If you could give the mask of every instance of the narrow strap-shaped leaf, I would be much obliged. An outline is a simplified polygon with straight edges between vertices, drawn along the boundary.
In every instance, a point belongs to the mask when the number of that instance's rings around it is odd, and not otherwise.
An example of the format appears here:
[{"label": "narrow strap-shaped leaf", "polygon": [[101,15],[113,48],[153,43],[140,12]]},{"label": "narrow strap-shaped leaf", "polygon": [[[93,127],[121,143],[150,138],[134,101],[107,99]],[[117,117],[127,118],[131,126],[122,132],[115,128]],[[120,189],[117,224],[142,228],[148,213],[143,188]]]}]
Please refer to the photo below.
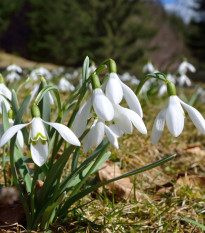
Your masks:
[{"label": "narrow strap-shaped leaf", "polygon": [[71,174],[77,167],[78,162],[80,151],[80,147],[78,148],[76,148],[75,153],[73,155],[71,166]]},{"label": "narrow strap-shaped leaf", "polygon": [[53,188],[53,186],[55,183],[55,182],[61,174],[63,169],[66,164],[66,163],[69,158],[75,147],[76,146],[70,145],[72,146],[68,147],[56,162],[57,163],[54,163],[52,167],[49,171],[47,175],[46,179],[42,188],[39,194],[38,201],[39,205],[42,206],[42,205],[46,199],[47,199],[50,192]]},{"label": "narrow strap-shaped leaf", "polygon": [[132,171],[124,174],[103,182],[101,182],[93,186],[87,188],[83,190],[74,196],[68,199],[64,204],[60,212],[60,216],[65,215],[68,208],[74,203],[78,200],[82,198],[93,191],[100,187],[105,185],[111,182],[113,182],[139,173],[149,170],[162,164],[176,157],[176,154],[174,154],[167,157],[153,163],[138,169]]},{"label": "narrow strap-shaped leaf", "polygon": [[64,179],[60,186],[59,191],[59,193],[63,192],[68,186],[75,178],[79,173],[85,169],[99,154],[102,150],[106,150],[108,148],[109,144],[108,140],[106,138],[91,154],[80,166],[71,173],[68,177]]},{"label": "narrow strap-shaped leaf", "polygon": [[[39,103],[39,107],[41,115],[41,118],[46,121],[49,122],[50,122],[50,116],[51,108],[50,103],[49,92],[47,92],[43,97]],[[43,80],[40,85],[39,90],[39,92],[45,87],[47,86],[46,82],[47,81]],[[49,125],[44,125],[49,135],[50,128]]]},{"label": "narrow strap-shaped leaf", "polygon": [[180,218],[177,220],[183,221],[194,224],[195,225],[199,227],[204,231],[205,231],[205,226],[204,225],[197,222],[191,219],[184,218]]},{"label": "narrow strap-shaped leaf", "polygon": [[11,104],[12,102],[12,108],[15,114],[17,114],[18,110],[19,110],[19,106],[17,96],[15,90],[12,90],[12,99]]},{"label": "narrow strap-shaped leaf", "polygon": [[22,153],[20,146],[15,146],[14,154],[14,158],[16,162],[19,172],[25,184],[27,192],[30,193],[31,191],[31,178],[29,170],[25,162],[25,159]]},{"label": "narrow strap-shaped leaf", "polygon": [[29,94],[25,99],[22,104],[20,108],[17,113],[14,123],[14,125],[19,124],[21,123],[22,117],[25,111],[26,110],[29,103],[30,102],[31,94]]},{"label": "narrow strap-shaped leaf", "polygon": [[[89,165],[85,167],[85,169],[80,172],[73,180],[73,181],[68,184],[65,190],[70,190],[70,188],[78,184],[80,184],[81,187],[85,182],[86,181],[88,176],[96,172],[103,163],[105,163],[110,156],[112,154],[109,152],[105,153],[102,153],[102,154],[101,158],[100,155],[98,156],[99,160],[97,161],[92,161]],[[77,192],[77,188],[75,188],[74,191]],[[72,193],[71,196],[73,195]]]}]

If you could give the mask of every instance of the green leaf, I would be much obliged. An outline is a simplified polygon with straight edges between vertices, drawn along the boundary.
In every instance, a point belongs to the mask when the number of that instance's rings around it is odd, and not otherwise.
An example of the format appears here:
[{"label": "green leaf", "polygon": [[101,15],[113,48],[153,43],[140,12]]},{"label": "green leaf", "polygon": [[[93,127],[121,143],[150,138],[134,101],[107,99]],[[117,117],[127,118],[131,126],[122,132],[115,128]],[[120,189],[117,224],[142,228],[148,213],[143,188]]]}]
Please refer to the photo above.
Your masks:
[{"label": "green leaf", "polygon": [[12,102],[12,110],[13,110],[15,115],[16,115],[19,109],[19,106],[17,96],[15,90],[12,90],[12,99],[11,104]]},{"label": "green leaf", "polygon": [[101,152],[106,150],[108,148],[109,144],[108,140],[106,138],[91,154],[82,164],[71,173],[68,177],[64,179],[60,186],[59,191],[60,189],[59,193],[64,192],[64,191],[75,178],[75,177],[87,167]]},{"label": "green leaf", "polygon": [[[45,121],[50,122],[50,117],[51,107],[50,103],[49,92],[47,92],[43,97],[39,103],[39,107],[41,115],[41,118]],[[39,92],[45,87],[47,86],[46,82],[47,81],[43,80],[40,85],[39,90]],[[49,125],[44,125],[46,129],[48,134],[49,134],[50,129]]]},{"label": "green leaf", "polygon": [[177,220],[183,221],[194,224],[195,225],[199,227],[203,230],[205,231],[205,226],[191,219],[184,218],[180,218]]},{"label": "green leaf", "polygon": [[101,165],[105,162],[106,162],[109,157],[110,157],[111,153],[110,152],[106,152],[108,153],[103,154],[99,161],[98,160],[96,164],[95,165],[95,161],[92,161],[89,165],[85,167],[85,169],[80,172],[75,178],[67,187],[68,188],[75,186],[77,184],[82,182],[83,183],[85,177],[86,179],[87,175],[90,175],[96,172]]},{"label": "green leaf", "polygon": [[[14,160],[15,160],[20,174],[25,184],[27,192],[30,193],[31,191],[31,185],[32,183],[30,173],[28,168],[25,162],[26,161],[25,158],[22,153],[20,146],[18,147],[20,148],[15,147],[14,152]],[[27,159],[29,159],[28,157]]]}]

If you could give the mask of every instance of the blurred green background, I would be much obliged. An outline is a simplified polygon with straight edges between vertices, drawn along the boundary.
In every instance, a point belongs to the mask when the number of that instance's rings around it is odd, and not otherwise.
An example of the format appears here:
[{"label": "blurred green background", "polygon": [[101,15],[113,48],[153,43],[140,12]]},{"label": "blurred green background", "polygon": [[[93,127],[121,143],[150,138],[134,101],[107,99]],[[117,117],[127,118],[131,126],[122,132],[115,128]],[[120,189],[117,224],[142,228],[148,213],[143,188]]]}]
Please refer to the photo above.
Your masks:
[{"label": "blurred green background", "polygon": [[199,5],[191,9],[199,15],[198,19],[185,24],[181,17],[169,14],[163,9],[163,4],[158,1],[122,0],[60,0],[56,1],[46,0],[0,0],[0,50],[20,56],[32,60],[40,62],[48,62],[60,65],[76,67],[81,66],[86,54],[97,63],[109,57],[113,58],[117,61],[120,73],[127,71],[132,74],[141,75],[142,66],[150,59],[157,66],[158,70],[165,72],[169,71],[175,72],[179,64],[185,57],[196,66],[198,72],[194,73],[196,80],[205,81],[205,0],[193,0]]}]

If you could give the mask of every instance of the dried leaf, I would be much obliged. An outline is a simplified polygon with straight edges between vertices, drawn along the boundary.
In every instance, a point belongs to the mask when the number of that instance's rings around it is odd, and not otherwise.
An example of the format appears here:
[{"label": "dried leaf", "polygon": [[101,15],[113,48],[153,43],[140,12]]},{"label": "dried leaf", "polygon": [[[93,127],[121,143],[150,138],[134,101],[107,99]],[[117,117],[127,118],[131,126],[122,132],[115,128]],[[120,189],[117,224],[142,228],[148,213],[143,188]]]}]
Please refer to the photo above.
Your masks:
[{"label": "dried leaf", "polygon": [[[134,194],[133,185],[130,180],[129,178],[124,178],[122,179],[105,185],[106,191],[107,189],[108,196],[114,194],[116,198],[122,199],[126,200],[130,198],[134,198]],[[103,164],[99,170],[98,175],[99,173],[99,178],[101,182],[106,181],[118,176],[122,175],[120,168],[117,165],[110,161],[107,161],[107,162]],[[139,191],[137,190],[135,190],[135,194],[138,201],[141,197],[141,195]]]},{"label": "dried leaf", "polygon": [[184,150],[188,153],[193,154],[197,156],[203,156],[204,158],[205,154],[205,150],[202,149],[202,145],[200,142],[199,144],[191,145],[190,145],[185,149]]},{"label": "dried leaf", "polygon": [[198,186],[202,188],[205,188],[205,178],[204,176],[194,175],[186,175],[188,176],[180,177],[176,182],[176,184],[180,186],[184,186],[186,185],[190,187]]}]

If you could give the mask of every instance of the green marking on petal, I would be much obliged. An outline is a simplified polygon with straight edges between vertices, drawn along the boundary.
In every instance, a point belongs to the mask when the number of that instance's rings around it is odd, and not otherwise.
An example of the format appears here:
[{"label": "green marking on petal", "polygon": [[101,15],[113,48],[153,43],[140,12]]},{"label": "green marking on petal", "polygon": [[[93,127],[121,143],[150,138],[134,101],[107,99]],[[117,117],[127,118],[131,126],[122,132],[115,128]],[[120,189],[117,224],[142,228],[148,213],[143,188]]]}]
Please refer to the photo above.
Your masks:
[{"label": "green marking on petal", "polygon": [[44,136],[39,132],[38,132],[34,138],[31,140],[38,140],[39,137],[44,140],[46,140],[48,139]]}]

